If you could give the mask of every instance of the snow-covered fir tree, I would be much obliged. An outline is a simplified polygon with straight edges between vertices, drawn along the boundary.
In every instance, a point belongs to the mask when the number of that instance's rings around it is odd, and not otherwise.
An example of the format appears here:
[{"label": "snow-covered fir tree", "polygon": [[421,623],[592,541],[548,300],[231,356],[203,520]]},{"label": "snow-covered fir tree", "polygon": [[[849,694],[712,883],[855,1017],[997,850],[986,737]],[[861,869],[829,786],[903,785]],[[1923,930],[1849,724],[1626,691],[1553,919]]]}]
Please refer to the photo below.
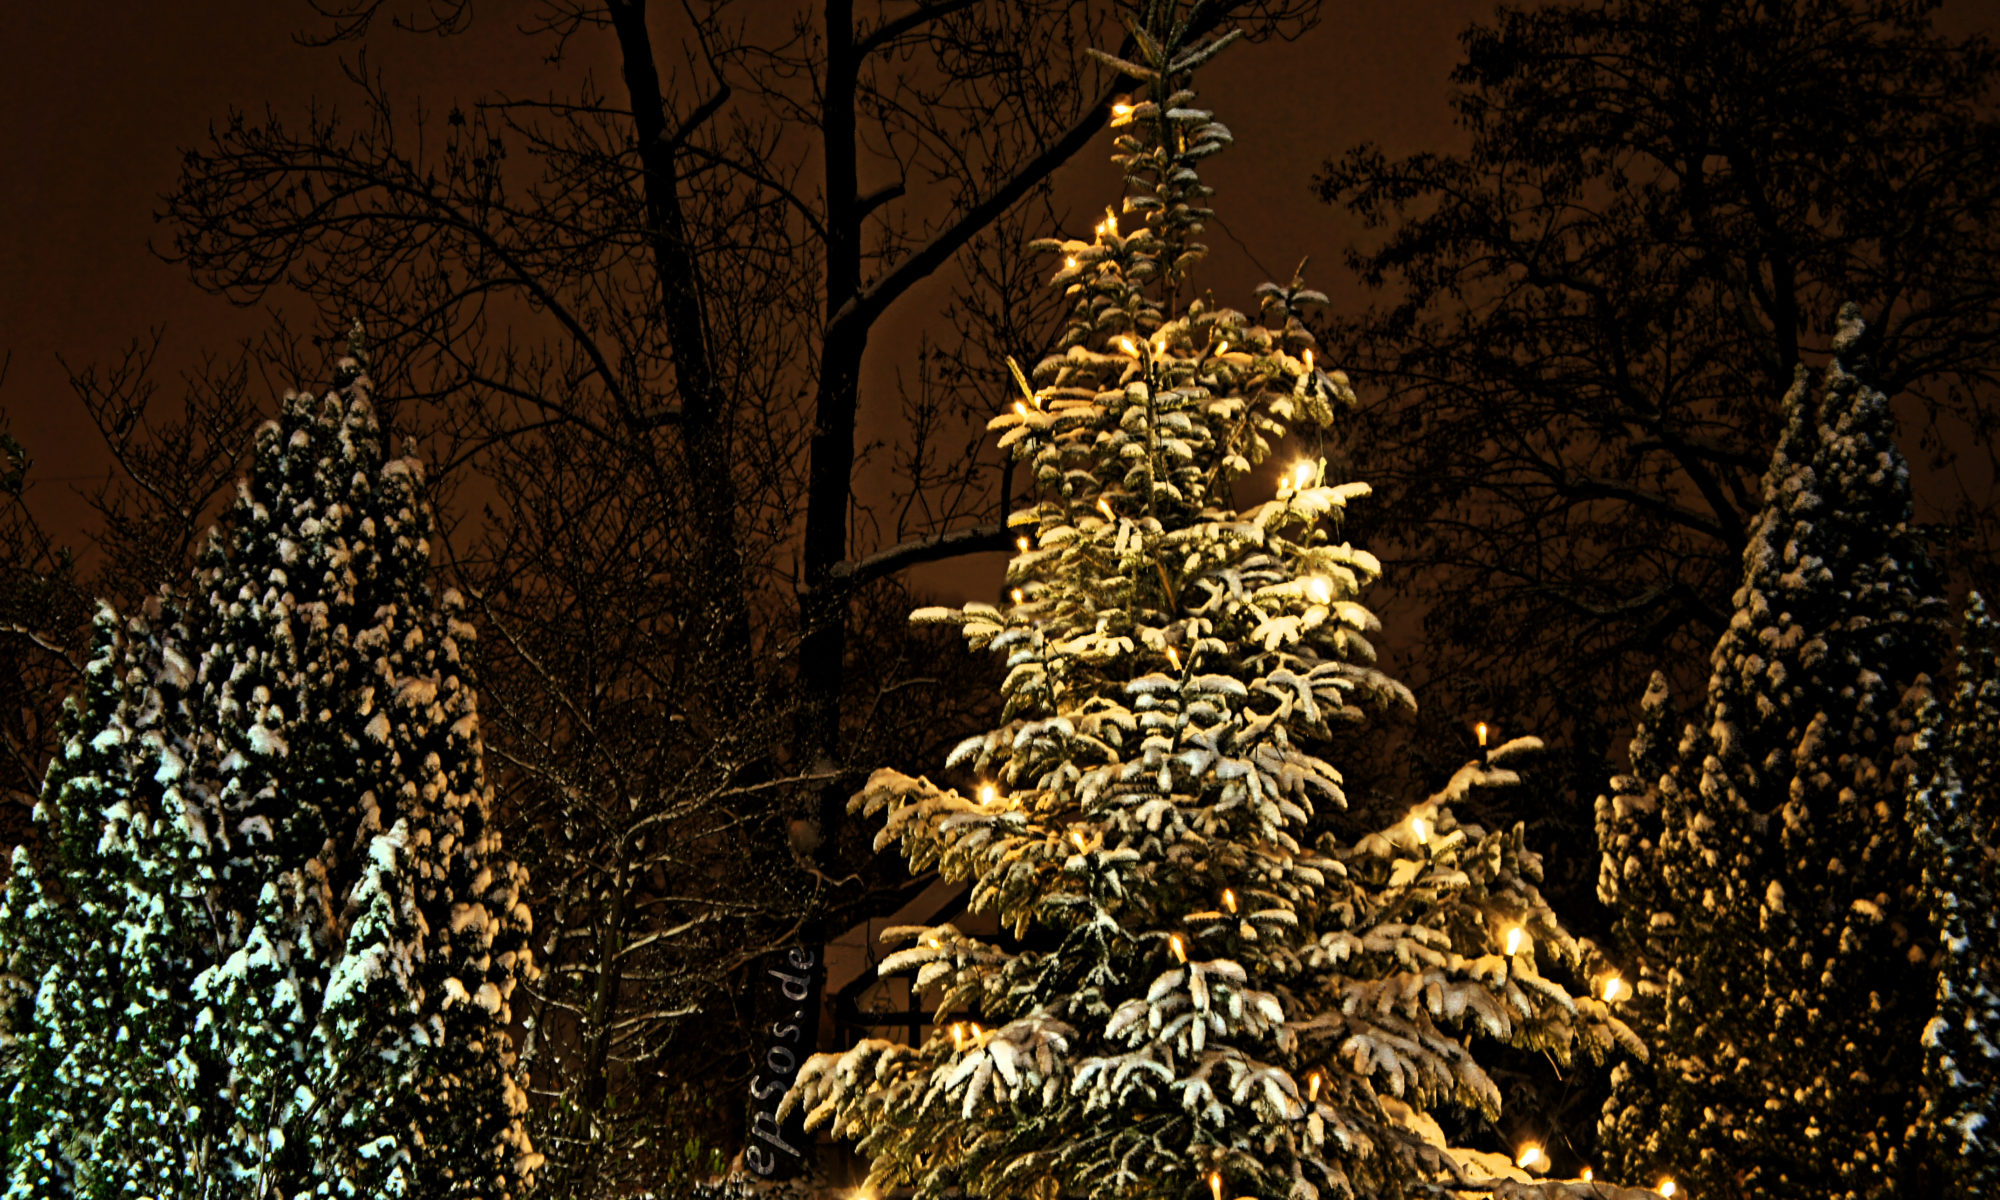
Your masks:
[{"label": "snow-covered fir tree", "polygon": [[1238,510],[1231,493],[1293,428],[1323,426],[1352,395],[1343,376],[1315,366],[1300,309],[1323,298],[1298,287],[1263,286],[1259,320],[1191,296],[1208,194],[1195,169],[1231,139],[1188,91],[1188,74],[1231,39],[1190,46],[1158,24],[1133,29],[1145,61],[1112,64],[1149,84],[1114,113],[1127,196],[1087,240],[1046,241],[1074,310],[1058,352],[1040,363],[993,427],[1034,476],[1036,501],[1013,515],[1020,551],[1008,569],[1011,604],[919,611],[916,620],[958,622],[972,647],[1006,655],[1003,725],[965,740],[948,760],[959,788],[879,770],[853,804],[887,820],[877,842],[970,887],[970,909],[998,915],[1000,939],[974,937],[951,925],[891,931],[908,944],[882,964],[938,998],[938,1027],[918,1046],[874,1040],[808,1062],[790,1099],[871,1157],[871,1187],[913,1184],[920,1196],[1038,1197],[1397,1197],[1474,1175],[1493,1158],[1449,1151],[1432,1113],[1444,1105],[1493,1114],[1502,1097],[1467,1045],[1475,1035],[1567,1055],[1579,1041],[1600,1050],[1622,1029],[1595,998],[1571,996],[1542,969],[1582,958],[1537,893],[1540,866],[1521,834],[1459,824],[1452,805],[1468,788],[1514,781],[1505,763],[1533,741],[1505,745],[1389,828],[1357,838],[1311,837],[1344,801],[1339,772],[1316,752],[1334,728],[1410,696],[1373,665],[1373,616],[1355,598],[1379,564],[1337,537],[1342,508],[1366,486],[1329,482],[1313,460],[1287,468],[1273,499]]},{"label": "snow-covered fir tree", "polygon": [[[415,462],[387,459],[357,364],[344,359],[337,392],[287,396],[278,419],[258,430],[249,477],[201,555],[178,627],[157,635],[160,670],[128,669],[128,692],[150,683],[158,697],[87,698],[60,773],[52,774],[45,818],[76,835],[52,841],[49,862],[18,861],[7,913],[44,911],[52,925],[78,922],[76,906],[44,898],[113,879],[112,930],[198,930],[157,950],[128,934],[110,939],[104,969],[55,998],[48,979],[67,970],[29,937],[14,945],[14,975],[38,994],[31,1020],[14,1022],[24,1097],[55,1076],[34,1064],[90,1024],[98,1041],[130,1045],[139,1062],[166,1061],[181,1087],[174,1129],[158,1136],[136,1133],[108,1109],[14,1109],[50,1149],[46,1171],[25,1157],[15,1167],[15,1194],[107,1194],[141,1162],[152,1165],[149,1187],[202,1196],[376,1195],[506,1197],[522,1194],[538,1161],[520,1125],[526,1107],[507,1029],[515,981],[533,971],[521,870],[503,855],[491,825],[469,654],[472,638],[453,594],[434,604],[427,585],[431,523]],[[93,714],[116,700],[162,726],[136,743],[165,749],[105,759],[136,739]],[[92,1080],[104,1096],[165,1093],[115,1063]],[[161,1016],[105,1021],[159,991],[142,985],[164,970],[178,985],[151,1001]],[[81,852],[100,828],[97,853],[124,853],[115,876]],[[153,768],[172,749],[172,770]]]},{"label": "snow-covered fir tree", "polygon": [[1934,1141],[1947,1195],[1969,1199],[2000,1194],[2000,974],[2000,888],[1996,888],[1993,819],[2000,808],[1992,788],[2000,771],[2000,631],[1977,593],[1968,603],[1962,630],[1957,693],[1948,713],[1941,704],[1926,705],[1917,735],[1917,768],[1913,775],[1908,816],[1916,833],[1927,909],[1938,944],[1935,1013],[1924,1033],[1926,1101],[1923,1129]]},{"label": "snow-covered fir tree", "polygon": [[1631,1178],[1676,1177],[1690,1195],[1849,1198],[1925,1194],[1929,1171],[1909,1132],[1921,1109],[1919,1037],[1931,1012],[1930,941],[1904,802],[1917,697],[1944,644],[1943,603],[1911,522],[1909,480],[1886,399],[1857,376],[1861,321],[1847,309],[1817,403],[1803,371],[1785,401],[1784,425],[1749,539],[1733,616],[1715,651],[1704,708],[1669,747],[1667,696],[1660,680],[1650,687],[1629,775],[1600,802],[1601,898],[1615,909],[1638,990],[1625,1012],[1654,1052],[1650,1064],[1621,1064],[1599,1130],[1611,1168]]}]

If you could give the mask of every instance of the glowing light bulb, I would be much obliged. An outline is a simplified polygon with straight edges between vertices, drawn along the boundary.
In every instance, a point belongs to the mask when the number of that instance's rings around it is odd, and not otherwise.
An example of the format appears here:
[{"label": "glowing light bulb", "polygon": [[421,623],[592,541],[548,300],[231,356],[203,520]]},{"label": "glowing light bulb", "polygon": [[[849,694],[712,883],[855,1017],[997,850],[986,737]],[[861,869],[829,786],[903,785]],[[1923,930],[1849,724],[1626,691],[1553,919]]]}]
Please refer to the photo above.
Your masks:
[{"label": "glowing light bulb", "polygon": [[1488,725],[1484,722],[1480,722],[1476,724],[1475,729],[1478,745],[1482,748],[1486,747],[1488,738],[1489,730]]},{"label": "glowing light bulb", "polygon": [[1586,1182],[1592,1182],[1594,1175],[1592,1168],[1585,1166],[1582,1170],[1580,1176],[1581,1181]]},{"label": "glowing light bulb", "polygon": [[1119,347],[1126,355],[1136,357],[1138,352],[1136,345],[1131,338],[1122,336],[1116,341]]},{"label": "glowing light bulb", "polygon": [[1222,902],[1225,909],[1232,914],[1237,911],[1237,899],[1232,889],[1225,888],[1222,894]]},{"label": "glowing light bulb", "polygon": [[1104,224],[1107,232],[1113,235],[1117,235],[1117,218],[1115,212],[1107,210],[1107,216]]},{"label": "glowing light bulb", "polygon": [[1311,349],[1306,349],[1303,353],[1303,360],[1306,370],[1309,372],[1313,370],[1313,355]]},{"label": "glowing light bulb", "polygon": [[1177,933],[1170,935],[1170,946],[1177,960],[1184,964],[1188,961],[1185,948],[1185,944],[1181,936]]},{"label": "glowing light bulb", "polygon": [[1066,256],[1065,261],[1065,269],[1073,269],[1077,266],[1077,261],[1074,256]]},{"label": "glowing light bulb", "polygon": [[1222,1200],[1223,1182],[1219,1171],[1212,1171],[1207,1179],[1214,1200]]},{"label": "glowing light bulb", "polygon": [[1072,830],[1070,836],[1079,853],[1083,853],[1087,851],[1087,843],[1084,835],[1081,830]]},{"label": "glowing light bulb", "polygon": [[1423,817],[1413,817],[1412,822],[1412,828],[1416,842],[1420,845],[1427,845],[1430,831],[1428,822]]},{"label": "glowing light bulb", "polygon": [[1016,543],[1018,552],[1025,553],[1029,550],[1030,546],[1029,538],[1024,535],[1016,539]]},{"label": "glowing light bulb", "polygon": [[934,935],[924,937],[923,941],[926,946],[933,949],[941,948],[941,941]]},{"label": "glowing light bulb", "polygon": [[975,1044],[976,1044],[983,1035],[981,1027],[976,1023],[968,1023],[968,1039]]},{"label": "glowing light bulb", "polygon": [[989,806],[995,803],[998,798],[997,788],[990,783],[980,785],[977,795],[980,803]]},{"label": "glowing light bulb", "polygon": [[1516,1160],[1517,1166],[1524,1170],[1531,1170],[1540,1165],[1546,1166],[1547,1160],[1541,1146],[1532,1142],[1523,1147]]},{"label": "glowing light bulb", "polygon": [[1226,353],[1228,348],[1228,342],[1225,340],[1218,342],[1215,347],[1214,352],[1217,356]]},{"label": "glowing light bulb", "polygon": [[1132,110],[1132,106],[1124,103],[1116,103],[1111,107],[1114,115],[1122,117],[1128,115]]},{"label": "glowing light bulb", "polygon": [[1671,1199],[1677,1192],[1676,1182],[1670,1178],[1662,1178],[1655,1190],[1662,1196]]},{"label": "glowing light bulb", "polygon": [[1620,976],[1613,974],[1605,982],[1603,986],[1603,1000],[1607,1003],[1614,1002],[1623,996],[1629,994],[1631,989],[1625,983]]},{"label": "glowing light bulb", "polygon": [[1306,487],[1313,479],[1316,473],[1315,465],[1306,461],[1301,461],[1296,465],[1294,475],[1294,487],[1300,489]]},{"label": "glowing light bulb", "polygon": [[1315,1070],[1309,1078],[1309,1102],[1316,1102],[1323,1080],[1322,1074]]},{"label": "glowing light bulb", "polygon": [[1024,602],[1025,596],[1024,590],[1018,587],[1011,590],[1011,598],[1016,605]]},{"label": "glowing light bulb", "polygon": [[1329,580],[1322,576],[1314,576],[1305,581],[1305,591],[1307,596],[1313,603],[1323,605],[1329,603],[1331,599],[1331,585]]},{"label": "glowing light bulb", "polygon": [[1028,413],[1028,409],[1025,403],[1018,401],[1014,403],[1013,407],[1018,416],[1025,417]]},{"label": "glowing light bulb", "polygon": [[1096,506],[1106,519],[1115,519],[1115,514],[1108,502],[1109,499],[1101,496]]},{"label": "glowing light bulb", "polygon": [[1170,645],[1166,647],[1166,652],[1170,662],[1174,670],[1178,671],[1182,669],[1181,661],[1175,647]]},{"label": "glowing light bulb", "polygon": [[964,1047],[964,1033],[962,1023],[954,1023],[951,1027],[950,1034],[953,1041],[955,1050],[962,1051]]},{"label": "glowing light bulb", "polygon": [[1515,926],[1508,930],[1506,941],[1506,953],[1510,956],[1517,955],[1524,947],[1529,939],[1521,926]]}]

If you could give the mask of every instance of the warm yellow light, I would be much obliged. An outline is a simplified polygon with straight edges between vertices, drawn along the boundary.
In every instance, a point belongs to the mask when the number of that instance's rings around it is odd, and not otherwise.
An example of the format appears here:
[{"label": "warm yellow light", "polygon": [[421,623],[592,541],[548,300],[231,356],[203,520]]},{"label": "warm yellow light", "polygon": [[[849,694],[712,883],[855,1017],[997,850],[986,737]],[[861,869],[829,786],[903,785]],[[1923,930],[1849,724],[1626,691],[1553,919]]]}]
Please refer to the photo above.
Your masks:
[{"label": "warm yellow light", "polygon": [[1227,912],[1234,914],[1237,910],[1237,899],[1232,889],[1225,888],[1222,894],[1222,902]]},{"label": "warm yellow light", "polygon": [[1107,232],[1114,235],[1117,233],[1117,220],[1116,213],[1108,210],[1104,225]]},{"label": "warm yellow light", "polygon": [[1324,1077],[1316,1071],[1309,1076],[1309,1102],[1316,1102]]},{"label": "warm yellow light", "polygon": [[1545,1166],[1547,1161],[1541,1146],[1532,1142],[1523,1147],[1516,1159],[1517,1166],[1524,1170],[1531,1170],[1540,1165]]},{"label": "warm yellow light", "polygon": [[1214,349],[1214,354],[1219,355],[1226,353],[1228,346],[1227,340],[1218,341]]},{"label": "warm yellow light", "polygon": [[1476,723],[1475,729],[1478,745],[1483,748],[1487,745],[1489,730],[1487,724],[1483,722]]},{"label": "warm yellow light", "polygon": [[1518,925],[1508,930],[1506,942],[1506,953],[1510,956],[1517,955],[1526,945],[1528,937],[1523,928]]},{"label": "warm yellow light", "polygon": [[990,806],[996,802],[998,798],[997,788],[992,783],[987,783],[980,786],[978,790],[978,798],[981,804]]},{"label": "warm yellow light", "polygon": [[1582,1169],[1580,1177],[1581,1181],[1586,1182],[1591,1182],[1594,1176],[1592,1168],[1587,1166]]},{"label": "warm yellow light", "polygon": [[1630,989],[1618,974],[1613,974],[1605,981],[1602,993],[1605,1003],[1611,1003],[1630,993]]},{"label": "warm yellow light", "polygon": [[1072,830],[1070,836],[1079,853],[1087,852],[1087,843],[1084,835],[1081,830]]},{"label": "warm yellow light", "polygon": [[1413,817],[1412,822],[1412,828],[1416,842],[1420,845],[1427,845],[1430,831],[1428,822],[1423,817]]},{"label": "warm yellow light", "polygon": [[1030,547],[1030,539],[1024,535],[1016,539],[1017,551],[1021,553],[1026,553]]},{"label": "warm yellow light", "polygon": [[1017,415],[1024,417],[1028,414],[1028,409],[1025,403],[1018,401],[1014,403],[1013,407]]},{"label": "warm yellow light", "polygon": [[1113,114],[1121,117],[1129,114],[1133,110],[1129,104],[1121,103],[1115,103],[1112,107]]},{"label": "warm yellow light", "polygon": [[1167,655],[1174,670],[1178,671],[1182,669],[1182,665],[1177,651],[1175,647],[1170,645],[1166,647]]},{"label": "warm yellow light", "polygon": [[1313,355],[1311,349],[1306,349],[1303,353],[1303,361],[1307,371],[1313,370]]},{"label": "warm yellow light", "polygon": [[1323,605],[1330,603],[1332,590],[1330,581],[1322,576],[1312,576],[1305,581],[1305,590],[1308,597],[1313,603]]},{"label": "warm yellow light", "polygon": [[1214,1200],[1222,1200],[1223,1182],[1219,1171],[1212,1171],[1207,1179]]},{"label": "warm yellow light", "polygon": [[1108,519],[1115,519],[1115,514],[1108,502],[1108,498],[1101,496],[1096,506],[1103,515]]},{"label": "warm yellow light", "polygon": [[1313,479],[1316,474],[1316,467],[1312,462],[1302,461],[1295,465],[1294,478],[1294,487],[1301,489],[1307,486]]},{"label": "warm yellow light", "polygon": [[1180,934],[1170,934],[1170,946],[1177,960],[1184,964],[1188,961],[1184,942]]},{"label": "warm yellow light", "polygon": [[1024,602],[1025,595],[1023,589],[1017,587],[1012,589],[1011,596],[1014,603],[1017,604]]},{"label": "warm yellow light", "polygon": [[1076,259],[1072,256],[1067,256],[1065,259],[1065,269],[1074,269],[1076,266]]},{"label": "warm yellow light", "polygon": [[976,1023],[968,1023],[967,1029],[968,1033],[968,1040],[976,1044],[983,1035],[981,1027]]},{"label": "warm yellow light", "polygon": [[1670,1178],[1662,1178],[1655,1190],[1662,1196],[1670,1199],[1677,1193],[1677,1187],[1674,1180]]},{"label": "warm yellow light", "polygon": [[1136,357],[1138,352],[1137,347],[1131,338],[1122,336],[1116,341],[1119,348],[1127,355]]}]

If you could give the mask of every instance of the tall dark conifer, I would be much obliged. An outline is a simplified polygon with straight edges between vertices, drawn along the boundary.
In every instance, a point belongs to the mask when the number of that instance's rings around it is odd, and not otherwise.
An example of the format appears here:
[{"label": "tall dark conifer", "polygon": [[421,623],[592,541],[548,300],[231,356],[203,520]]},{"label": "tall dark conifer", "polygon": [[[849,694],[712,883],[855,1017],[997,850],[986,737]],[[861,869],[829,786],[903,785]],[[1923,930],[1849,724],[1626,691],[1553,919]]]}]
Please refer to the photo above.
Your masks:
[{"label": "tall dark conifer", "polygon": [[1692,1194],[1850,1199],[1919,1193],[1930,1177],[1908,1133],[1921,1111],[1919,1037],[1931,1014],[1930,942],[1905,798],[1917,686],[1937,667],[1944,638],[1941,597],[1911,524],[1910,486],[1886,399],[1857,375],[1861,321],[1850,306],[1817,404],[1802,375],[1785,400],[1785,427],[1765,481],[1730,625],[1715,649],[1705,706],[1670,751],[1662,745],[1664,695],[1649,702],[1649,724],[1633,747],[1635,771],[1600,802],[1603,899],[1621,910],[1626,951],[1640,978],[1631,1018],[1653,1049],[1652,1065],[1623,1067],[1600,1129],[1614,1170],[1634,1179],[1675,1175]]}]

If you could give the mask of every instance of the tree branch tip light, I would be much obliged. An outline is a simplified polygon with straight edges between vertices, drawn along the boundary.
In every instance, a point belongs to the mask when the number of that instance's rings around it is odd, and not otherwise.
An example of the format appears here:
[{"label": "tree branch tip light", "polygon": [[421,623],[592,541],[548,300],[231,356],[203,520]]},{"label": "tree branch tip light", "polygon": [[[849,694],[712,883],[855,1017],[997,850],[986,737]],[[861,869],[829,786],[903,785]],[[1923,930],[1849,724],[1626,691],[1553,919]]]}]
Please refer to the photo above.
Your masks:
[{"label": "tree branch tip light", "polygon": [[1655,1189],[1661,1196],[1670,1199],[1677,1194],[1677,1185],[1671,1177],[1664,1177],[1659,1182]]},{"label": "tree branch tip light", "polygon": [[1582,1168],[1580,1175],[1580,1180],[1587,1183],[1592,1182],[1594,1177],[1593,1168],[1586,1166]]},{"label": "tree branch tip light", "polygon": [[1222,1200],[1223,1190],[1223,1180],[1219,1171],[1211,1171],[1207,1180],[1213,1200]]},{"label": "tree branch tip light", "polygon": [[1109,504],[1108,498],[1100,496],[1096,506],[1107,520],[1115,520],[1115,513]]},{"label": "tree branch tip light", "polygon": [[1069,835],[1079,854],[1087,853],[1088,847],[1084,833],[1079,829],[1072,829]]},{"label": "tree branch tip light", "polygon": [[1232,914],[1237,913],[1237,899],[1232,889],[1224,888],[1222,895],[1222,904],[1226,911]]},{"label": "tree branch tip light", "polygon": [[1178,932],[1170,935],[1169,942],[1176,960],[1185,965],[1188,960],[1184,940]]},{"label": "tree branch tip light", "polygon": [[1213,350],[1213,354],[1219,356],[1226,353],[1228,348],[1228,341],[1225,339],[1216,343]]},{"label": "tree branch tip light", "polygon": [[1332,589],[1330,581],[1326,577],[1317,575],[1308,578],[1305,582],[1305,591],[1308,598],[1314,603],[1320,605],[1325,605],[1329,603],[1332,597]]},{"label": "tree branch tip light", "polygon": [[1030,540],[1025,534],[1017,538],[1016,544],[1018,552],[1025,554],[1030,548]]},{"label": "tree branch tip light", "polygon": [[1511,957],[1519,954],[1526,946],[1529,940],[1524,928],[1517,925],[1508,929],[1506,936],[1506,954]]},{"label": "tree branch tip light", "polygon": [[1538,1166],[1545,1169],[1548,1164],[1547,1157],[1539,1144],[1530,1142],[1523,1146],[1516,1159],[1516,1166],[1524,1170],[1534,1171]]},{"label": "tree branch tip light", "polygon": [[1308,1098],[1310,1103],[1315,1103],[1323,1083],[1323,1074],[1316,1070],[1308,1077]]},{"label": "tree branch tip light", "polygon": [[1418,845],[1427,847],[1430,831],[1429,824],[1422,816],[1413,816],[1411,822],[1414,838]]},{"label": "tree branch tip light", "polygon": [[1066,256],[1064,263],[1065,269],[1072,270],[1076,268],[1077,262],[1075,256]]},{"label": "tree branch tip light", "polygon": [[1293,489],[1302,490],[1312,482],[1316,474],[1316,465],[1307,460],[1302,460],[1295,465]]},{"label": "tree branch tip light", "polygon": [[1167,656],[1174,670],[1178,672],[1182,669],[1182,664],[1176,648],[1169,644],[1166,648]]},{"label": "tree branch tip light", "polygon": [[1478,746],[1483,749],[1487,746],[1489,733],[1488,724],[1482,721],[1475,724],[1475,730]]},{"label": "tree branch tip light", "polygon": [[990,806],[996,803],[998,799],[998,792],[996,786],[991,783],[985,783],[980,786],[977,793],[979,801],[982,805]]},{"label": "tree branch tip light", "polygon": [[1620,975],[1614,973],[1605,980],[1602,990],[1602,997],[1605,1003],[1609,1004],[1631,993],[1631,989],[1622,979]]},{"label": "tree branch tip light", "polygon": [[1022,588],[1016,587],[1010,592],[1013,603],[1018,605],[1024,602],[1025,598],[1025,594]]},{"label": "tree branch tip light", "polygon": [[1128,337],[1122,336],[1117,339],[1117,344],[1123,353],[1132,357],[1137,357],[1138,351],[1136,344]]},{"label": "tree branch tip light", "polygon": [[1028,407],[1024,402],[1016,401],[1013,406],[1016,414],[1024,418],[1028,415]]},{"label": "tree branch tip light", "polygon": [[1306,370],[1309,373],[1314,370],[1313,352],[1309,348],[1303,351],[1302,359]]}]

